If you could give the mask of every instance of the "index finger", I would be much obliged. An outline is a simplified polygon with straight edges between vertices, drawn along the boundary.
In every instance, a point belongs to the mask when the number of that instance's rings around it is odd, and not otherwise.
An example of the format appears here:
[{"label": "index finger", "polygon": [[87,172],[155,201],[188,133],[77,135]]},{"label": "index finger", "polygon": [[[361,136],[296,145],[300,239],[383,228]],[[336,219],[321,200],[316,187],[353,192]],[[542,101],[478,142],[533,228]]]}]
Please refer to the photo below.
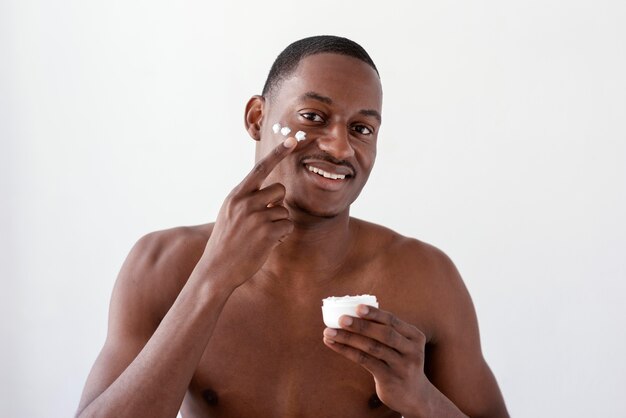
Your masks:
[{"label": "index finger", "polygon": [[421,332],[414,326],[400,319],[392,313],[371,306],[363,305],[359,305],[357,308],[357,313],[359,317],[373,321],[385,325],[389,325],[405,337],[411,339],[417,338]]},{"label": "index finger", "polygon": [[294,137],[290,137],[277,146],[264,157],[257,162],[249,174],[244,179],[241,184],[243,189],[252,190],[259,189],[264,181],[271,172],[295,147],[297,141]]}]

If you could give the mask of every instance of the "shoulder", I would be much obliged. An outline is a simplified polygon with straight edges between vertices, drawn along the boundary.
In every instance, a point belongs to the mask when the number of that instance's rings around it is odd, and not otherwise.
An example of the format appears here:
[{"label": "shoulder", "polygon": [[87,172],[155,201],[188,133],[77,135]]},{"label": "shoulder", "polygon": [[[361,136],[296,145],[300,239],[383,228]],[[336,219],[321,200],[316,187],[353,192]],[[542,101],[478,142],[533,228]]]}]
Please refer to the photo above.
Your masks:
[{"label": "shoulder", "polygon": [[473,308],[470,296],[460,274],[451,258],[441,249],[433,245],[415,238],[405,236],[385,227],[361,221],[357,221],[362,234],[369,243],[366,257],[376,265],[374,270],[384,275],[386,288],[396,302],[392,305],[398,312],[423,326],[430,339],[434,340],[449,332],[454,332],[472,316]]},{"label": "shoulder", "polygon": [[134,310],[134,314],[157,323],[161,320],[178,295],[201,256],[212,231],[213,223],[203,225],[179,227],[149,233],[140,238],[132,248],[122,266],[114,288],[111,304],[111,309],[118,307],[127,313]]},{"label": "shoulder", "polygon": [[193,258],[199,251],[201,255],[203,249],[211,234],[213,228],[213,224],[207,224],[195,226],[183,226],[149,233],[140,238],[133,247],[129,255],[129,260],[133,262],[138,267],[146,269],[157,269],[166,267],[174,261],[179,262],[189,258]]},{"label": "shoulder", "polygon": [[411,271],[420,272],[427,271],[435,279],[454,278],[459,275],[453,262],[445,252],[433,245],[415,238],[406,236],[383,226],[353,218],[353,222],[359,231],[359,239],[364,242],[364,248],[373,255],[377,254],[384,259],[383,262],[405,266]]}]

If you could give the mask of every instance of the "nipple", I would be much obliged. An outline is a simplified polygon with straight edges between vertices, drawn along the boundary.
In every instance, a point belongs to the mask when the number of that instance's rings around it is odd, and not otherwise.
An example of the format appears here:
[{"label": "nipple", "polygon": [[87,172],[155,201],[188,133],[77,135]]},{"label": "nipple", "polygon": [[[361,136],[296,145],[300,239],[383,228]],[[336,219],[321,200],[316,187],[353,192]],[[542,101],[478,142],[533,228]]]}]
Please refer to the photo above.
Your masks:
[{"label": "nipple", "polygon": [[369,398],[368,403],[368,405],[370,409],[375,409],[381,406],[382,404],[382,402],[378,397],[376,393],[375,393]]},{"label": "nipple", "polygon": [[217,405],[218,401],[218,396],[216,392],[210,389],[207,389],[202,392],[202,396],[207,403],[212,406]]}]

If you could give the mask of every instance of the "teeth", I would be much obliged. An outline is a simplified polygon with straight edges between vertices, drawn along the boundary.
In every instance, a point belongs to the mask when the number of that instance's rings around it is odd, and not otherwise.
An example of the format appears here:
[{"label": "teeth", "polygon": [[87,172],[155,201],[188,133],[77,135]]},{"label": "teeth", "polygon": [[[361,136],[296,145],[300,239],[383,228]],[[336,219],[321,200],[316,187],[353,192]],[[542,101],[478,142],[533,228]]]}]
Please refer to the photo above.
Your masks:
[{"label": "teeth", "polygon": [[345,175],[330,173],[313,166],[307,166],[308,170],[322,176],[326,178],[335,179],[339,179],[343,180],[346,176]]}]

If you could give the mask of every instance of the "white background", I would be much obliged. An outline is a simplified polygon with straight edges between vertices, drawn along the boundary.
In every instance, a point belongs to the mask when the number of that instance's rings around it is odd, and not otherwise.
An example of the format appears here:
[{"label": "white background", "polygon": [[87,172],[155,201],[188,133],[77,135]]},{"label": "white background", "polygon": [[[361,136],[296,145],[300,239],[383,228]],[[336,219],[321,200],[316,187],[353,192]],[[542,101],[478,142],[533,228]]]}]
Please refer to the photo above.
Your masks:
[{"label": "white background", "polygon": [[213,221],[224,197],[252,166],[254,145],[243,130],[243,108],[250,95],[259,93],[273,59],[291,41],[314,34],[336,34],[355,39],[367,49],[380,69],[385,95],[378,159],[369,184],[351,213],[434,244],[451,255],[465,279],[478,311],[485,356],[497,377],[513,417],[614,417],[626,415],[625,321],[626,237],[626,7],[623,1],[592,0],[383,2],[379,1],[320,2],[97,1],[0,0],[0,271],[2,283],[0,302],[0,417],[69,417],[75,410],[84,381],[105,337],[109,297],[119,267],[136,239],[151,230]]}]

